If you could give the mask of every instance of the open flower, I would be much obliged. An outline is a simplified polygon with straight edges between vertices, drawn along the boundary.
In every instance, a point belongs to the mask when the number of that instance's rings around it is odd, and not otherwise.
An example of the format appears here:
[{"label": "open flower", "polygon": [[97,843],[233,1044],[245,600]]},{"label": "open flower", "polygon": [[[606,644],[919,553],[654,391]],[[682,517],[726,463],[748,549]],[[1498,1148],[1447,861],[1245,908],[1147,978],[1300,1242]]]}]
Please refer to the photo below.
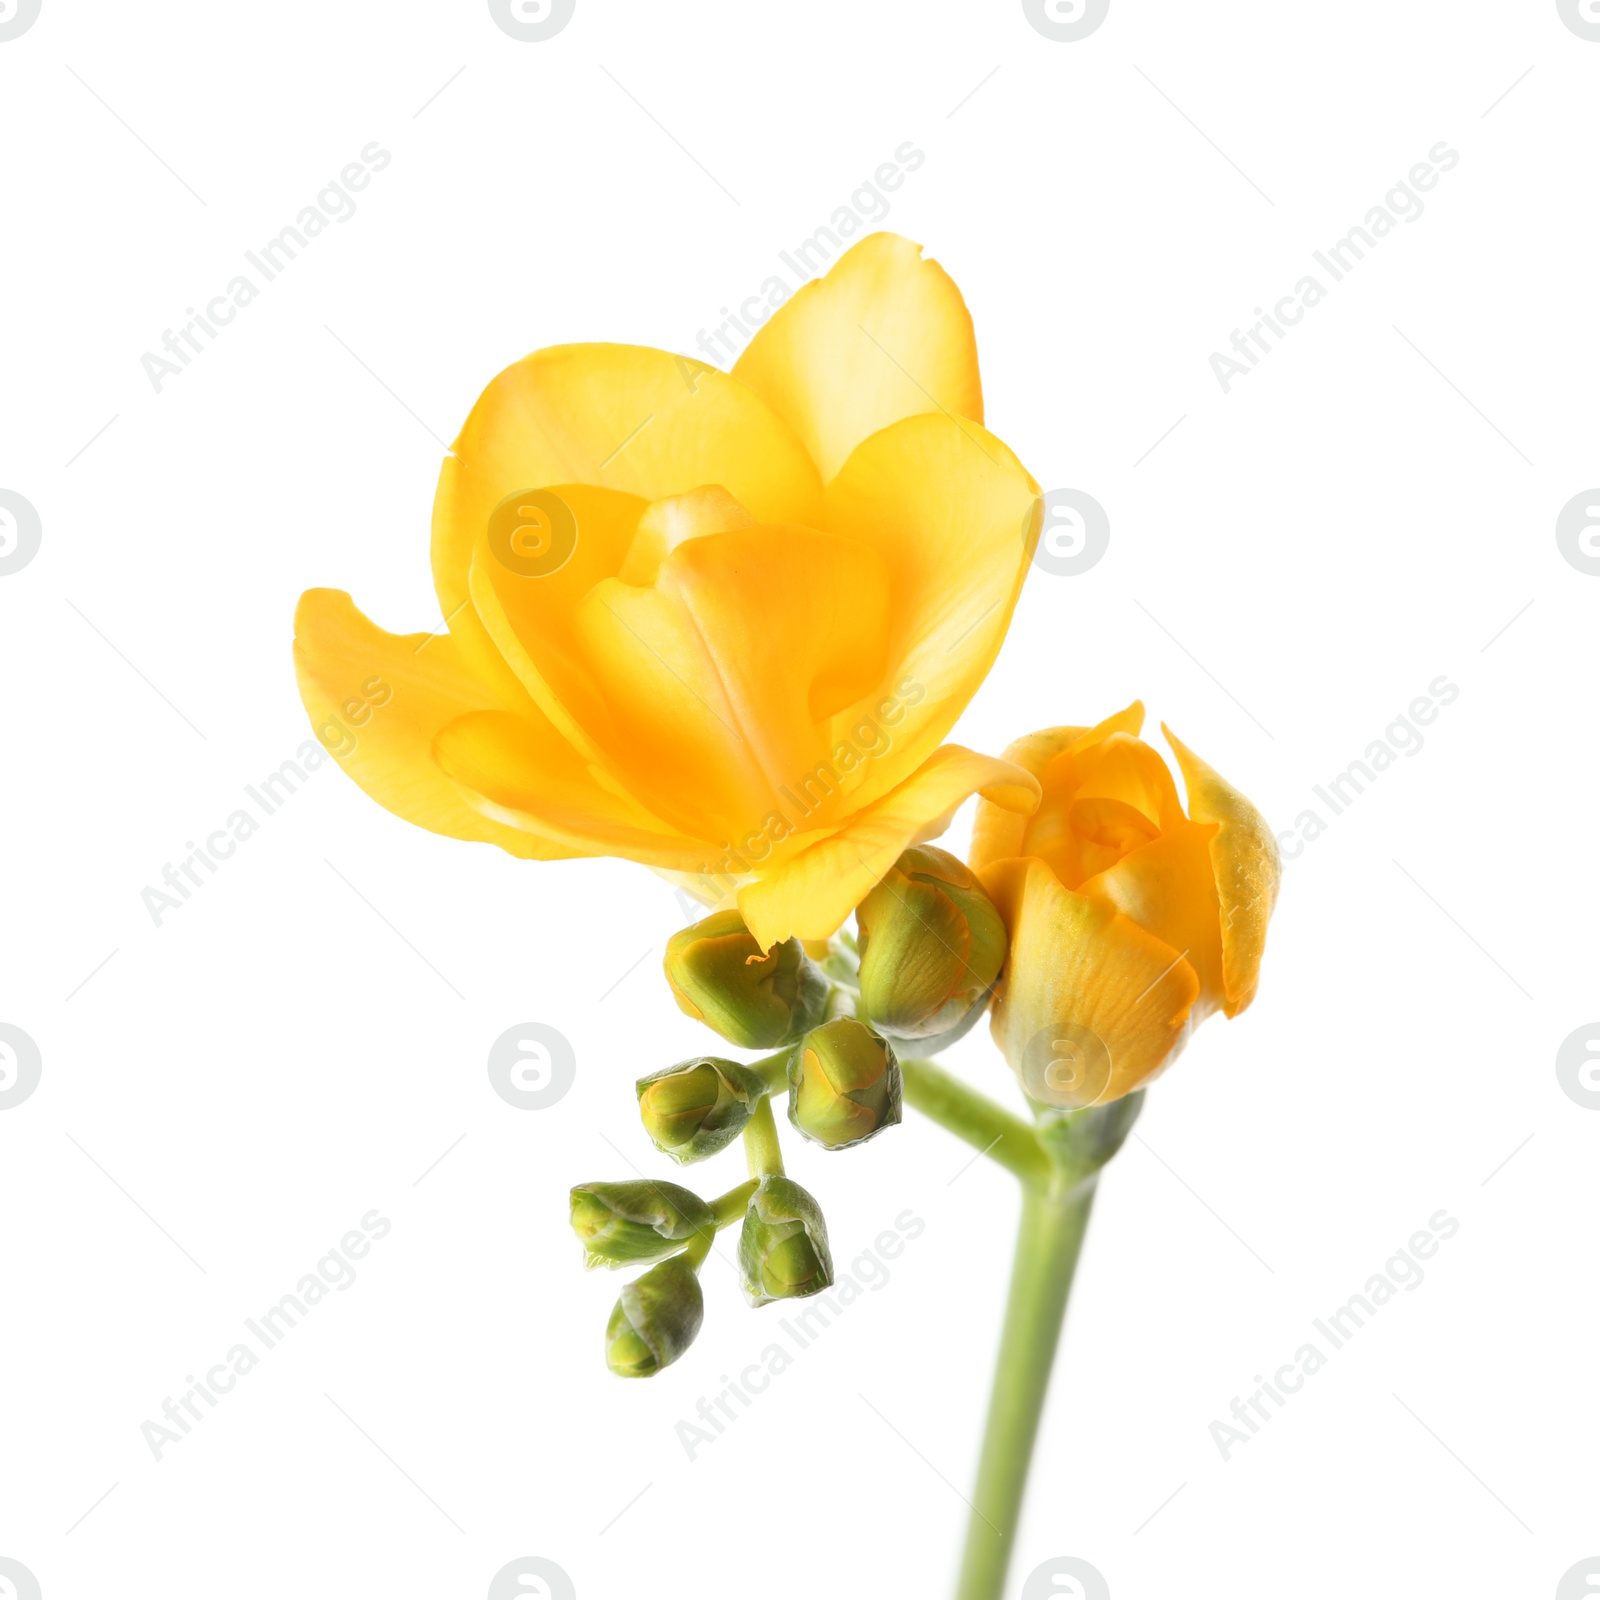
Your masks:
[{"label": "open flower", "polygon": [[[310,590],[296,613],[296,660],[302,696],[323,741],[355,702],[362,725],[342,764],[370,795],[399,816],[444,835],[494,843],[523,858],[617,855],[673,874],[711,904],[736,900],[763,949],[787,937],[826,938],[909,844],[934,835],[975,790],[1002,808],[1030,810],[1039,788],[1027,771],[942,741],[995,660],[1042,521],[1038,486],[1008,449],[985,429],[972,323],[955,284],[910,241],[877,233],[774,312],[729,374],[662,350],[596,343],[541,350],[503,371],[482,394],[443,465],[433,514],[432,575],[448,632],[394,636],[374,626],[341,591]],[[352,698],[375,677],[393,691],[377,712]]]},{"label": "open flower", "polygon": [[1008,927],[1010,953],[994,999],[992,1027],[997,1042],[1033,1100],[1057,1106],[1103,1104],[1130,1093],[1169,1065],[1199,1022],[1218,1008],[1234,1017],[1254,999],[1267,929],[1281,874],[1273,833],[1254,806],[1164,728],[1189,791],[1187,817],[1163,758],[1138,738],[1145,712],[1138,702],[1093,728],[1055,727],[1018,740],[1004,754],[1038,778],[1044,794],[1036,814],[1023,818],[980,803],[970,858]]}]

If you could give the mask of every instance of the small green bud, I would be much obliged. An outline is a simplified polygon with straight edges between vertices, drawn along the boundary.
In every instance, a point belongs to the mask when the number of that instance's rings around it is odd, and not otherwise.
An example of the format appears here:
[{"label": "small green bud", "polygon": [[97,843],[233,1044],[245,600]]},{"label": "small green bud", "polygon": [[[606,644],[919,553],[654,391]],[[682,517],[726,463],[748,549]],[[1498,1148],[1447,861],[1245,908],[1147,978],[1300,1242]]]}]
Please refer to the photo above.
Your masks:
[{"label": "small green bud", "polygon": [[796,938],[774,946],[764,957],[738,910],[720,911],[670,938],[663,967],[679,1008],[739,1047],[770,1050],[789,1042],[825,1017],[830,993],[827,980]]},{"label": "small green bud", "polygon": [[610,1371],[621,1377],[649,1377],[678,1359],[694,1341],[703,1322],[703,1295],[695,1270],[682,1254],[661,1262],[622,1290],[606,1328],[606,1357]]},{"label": "small green bud", "polygon": [[897,1038],[922,1039],[951,1032],[985,1001],[1004,963],[1008,943],[1002,919],[974,873],[953,855],[927,845],[906,850],[856,909],[860,956],[859,983],[863,1012],[885,1033]]},{"label": "small green bud", "polygon": [[820,1208],[808,1191],[784,1176],[764,1176],[748,1203],[738,1249],[744,1292],[752,1307],[776,1300],[809,1296],[831,1287],[834,1279],[825,1223]]},{"label": "small green bud", "polygon": [[586,1267],[614,1267],[652,1261],[672,1253],[697,1234],[714,1231],[714,1219],[709,1205],[691,1191],[668,1182],[640,1181],[583,1183],[570,1190],[571,1225],[585,1247]]},{"label": "small green bud", "polygon": [[807,1138],[834,1151],[859,1144],[901,1120],[902,1076],[894,1051],[886,1039],[865,1023],[843,1016],[810,1031],[794,1048],[788,1064],[790,1122]]},{"label": "small green bud", "polygon": [[714,1057],[698,1057],[671,1066],[639,1080],[636,1086],[641,1119],[656,1147],[682,1165],[700,1161],[724,1148],[738,1137],[763,1096],[759,1076],[736,1062]]}]

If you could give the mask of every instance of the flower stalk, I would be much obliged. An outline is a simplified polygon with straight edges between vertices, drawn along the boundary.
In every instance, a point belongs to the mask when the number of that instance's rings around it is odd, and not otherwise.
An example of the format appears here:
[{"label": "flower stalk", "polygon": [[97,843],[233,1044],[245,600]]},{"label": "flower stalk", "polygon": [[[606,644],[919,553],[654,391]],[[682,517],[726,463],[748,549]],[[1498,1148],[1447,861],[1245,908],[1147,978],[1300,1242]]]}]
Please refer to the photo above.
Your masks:
[{"label": "flower stalk", "polygon": [[998,1600],[1004,1591],[1044,1404],[1097,1181],[1094,1174],[1065,1189],[1025,1184],[1009,1292],[985,1428],[956,1600]]},{"label": "flower stalk", "polygon": [[932,1060],[906,1060],[901,1062],[906,1100],[910,1105],[1008,1170],[1025,1183],[1041,1187],[1049,1183],[1055,1171],[1032,1125],[1002,1107]]},{"label": "flower stalk", "polygon": [[956,1600],[999,1600],[1004,1591],[1048,1387],[1101,1168],[1122,1145],[1142,1105],[1142,1091],[1113,1104],[1065,1114],[1043,1112],[1035,1126],[998,1105],[931,1060],[902,1061],[907,1101],[927,1116],[1014,1174],[1022,1185],[1022,1203],[1010,1283]]},{"label": "flower stalk", "polygon": [[784,1175],[784,1165],[770,1096],[764,1096],[743,1132],[748,1169],[752,1179]]}]

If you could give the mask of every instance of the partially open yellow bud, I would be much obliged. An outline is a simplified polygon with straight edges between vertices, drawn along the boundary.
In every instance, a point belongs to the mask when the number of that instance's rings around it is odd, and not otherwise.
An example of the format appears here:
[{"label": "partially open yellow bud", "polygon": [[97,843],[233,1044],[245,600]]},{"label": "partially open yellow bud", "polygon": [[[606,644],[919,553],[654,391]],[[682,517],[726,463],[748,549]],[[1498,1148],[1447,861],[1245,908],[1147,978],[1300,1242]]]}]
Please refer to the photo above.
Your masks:
[{"label": "partially open yellow bud", "polygon": [[1199,1023],[1215,1010],[1236,1017],[1253,1000],[1281,872],[1273,833],[1255,806],[1168,732],[1188,793],[1187,815],[1167,764],[1139,736],[1144,710],[1138,702],[1095,726],[1046,729],[1013,743],[1005,754],[1038,778],[1044,794],[1037,814],[1022,820],[981,804],[974,827],[972,861],[1006,923],[1011,951],[994,999],[993,1033],[1031,1099],[1062,1109],[1105,1104],[1142,1086],[1173,1062]]}]

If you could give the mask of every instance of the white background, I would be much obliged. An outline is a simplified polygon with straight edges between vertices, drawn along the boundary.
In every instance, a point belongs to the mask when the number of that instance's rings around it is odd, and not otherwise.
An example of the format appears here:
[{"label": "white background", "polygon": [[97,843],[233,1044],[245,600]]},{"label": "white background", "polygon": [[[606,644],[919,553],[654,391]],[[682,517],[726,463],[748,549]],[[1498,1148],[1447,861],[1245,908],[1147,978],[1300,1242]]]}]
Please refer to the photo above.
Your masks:
[{"label": "white background", "polygon": [[[779,1335],[713,1256],[701,1342],[654,1383],[621,1384],[603,1369],[600,1335],[618,1280],[583,1273],[563,1216],[571,1182],[671,1171],[635,1125],[631,1080],[710,1041],[671,1005],[654,954],[683,914],[661,881],[626,863],[525,864],[400,824],[328,764],[159,929],[139,894],[308,737],[288,655],[295,596],[329,584],[396,631],[436,626],[426,535],[440,452],[491,375],[532,347],[594,337],[686,350],[908,139],[927,154],[887,218],[950,268],[976,317],[990,423],[1044,484],[1093,494],[1112,523],[1107,557],[1080,578],[1033,572],[1001,660],[956,735],[991,752],[1037,725],[1092,721],[1138,695],[1285,829],[1440,674],[1461,690],[1426,735],[1289,865],[1256,1007],[1202,1031],[1102,1183],[1010,1586],[1057,1555],[1091,1561],[1116,1597],[1553,1596],[1564,1571],[1598,1551],[1594,1362],[1597,1113],[1561,1092],[1556,1048],[1596,1014],[1593,631],[1600,583],[1558,553],[1557,511],[1598,481],[1594,186],[1600,53],[1546,4],[1114,4],[1092,38],[1052,43],[1012,4],[657,5],[587,0],[553,41],[516,43],[476,4],[45,4],[38,23],[0,49],[5,245],[0,481],[39,509],[41,553],[0,585],[5,702],[0,1017],[38,1041],[43,1083],[0,1123],[0,1551],[66,1596],[484,1595],[494,1572],[524,1554],[558,1562],[583,1597],[947,1594],[963,1528],[1016,1206],[1011,1180],[918,1119],[844,1157],[796,1149],[791,1170],[822,1199],[842,1265],[910,1207],[927,1228],[861,1300],[692,1463],[673,1425]],[[159,396],[139,361],[374,139],[394,160],[335,224]],[[158,1464],[139,1430],[374,1207],[393,1222],[360,1269]],[[1207,360],[1443,139],[1460,164],[1227,396]],[[1443,1207],[1461,1228],[1403,1292],[1227,1463],[1207,1431]],[[573,1042],[577,1085],[549,1111],[517,1111],[491,1091],[484,1060],[498,1034],[534,1019]],[[1011,1084],[982,1030],[950,1058],[997,1095]],[[718,1188],[738,1181],[736,1150],[710,1164]]]}]

